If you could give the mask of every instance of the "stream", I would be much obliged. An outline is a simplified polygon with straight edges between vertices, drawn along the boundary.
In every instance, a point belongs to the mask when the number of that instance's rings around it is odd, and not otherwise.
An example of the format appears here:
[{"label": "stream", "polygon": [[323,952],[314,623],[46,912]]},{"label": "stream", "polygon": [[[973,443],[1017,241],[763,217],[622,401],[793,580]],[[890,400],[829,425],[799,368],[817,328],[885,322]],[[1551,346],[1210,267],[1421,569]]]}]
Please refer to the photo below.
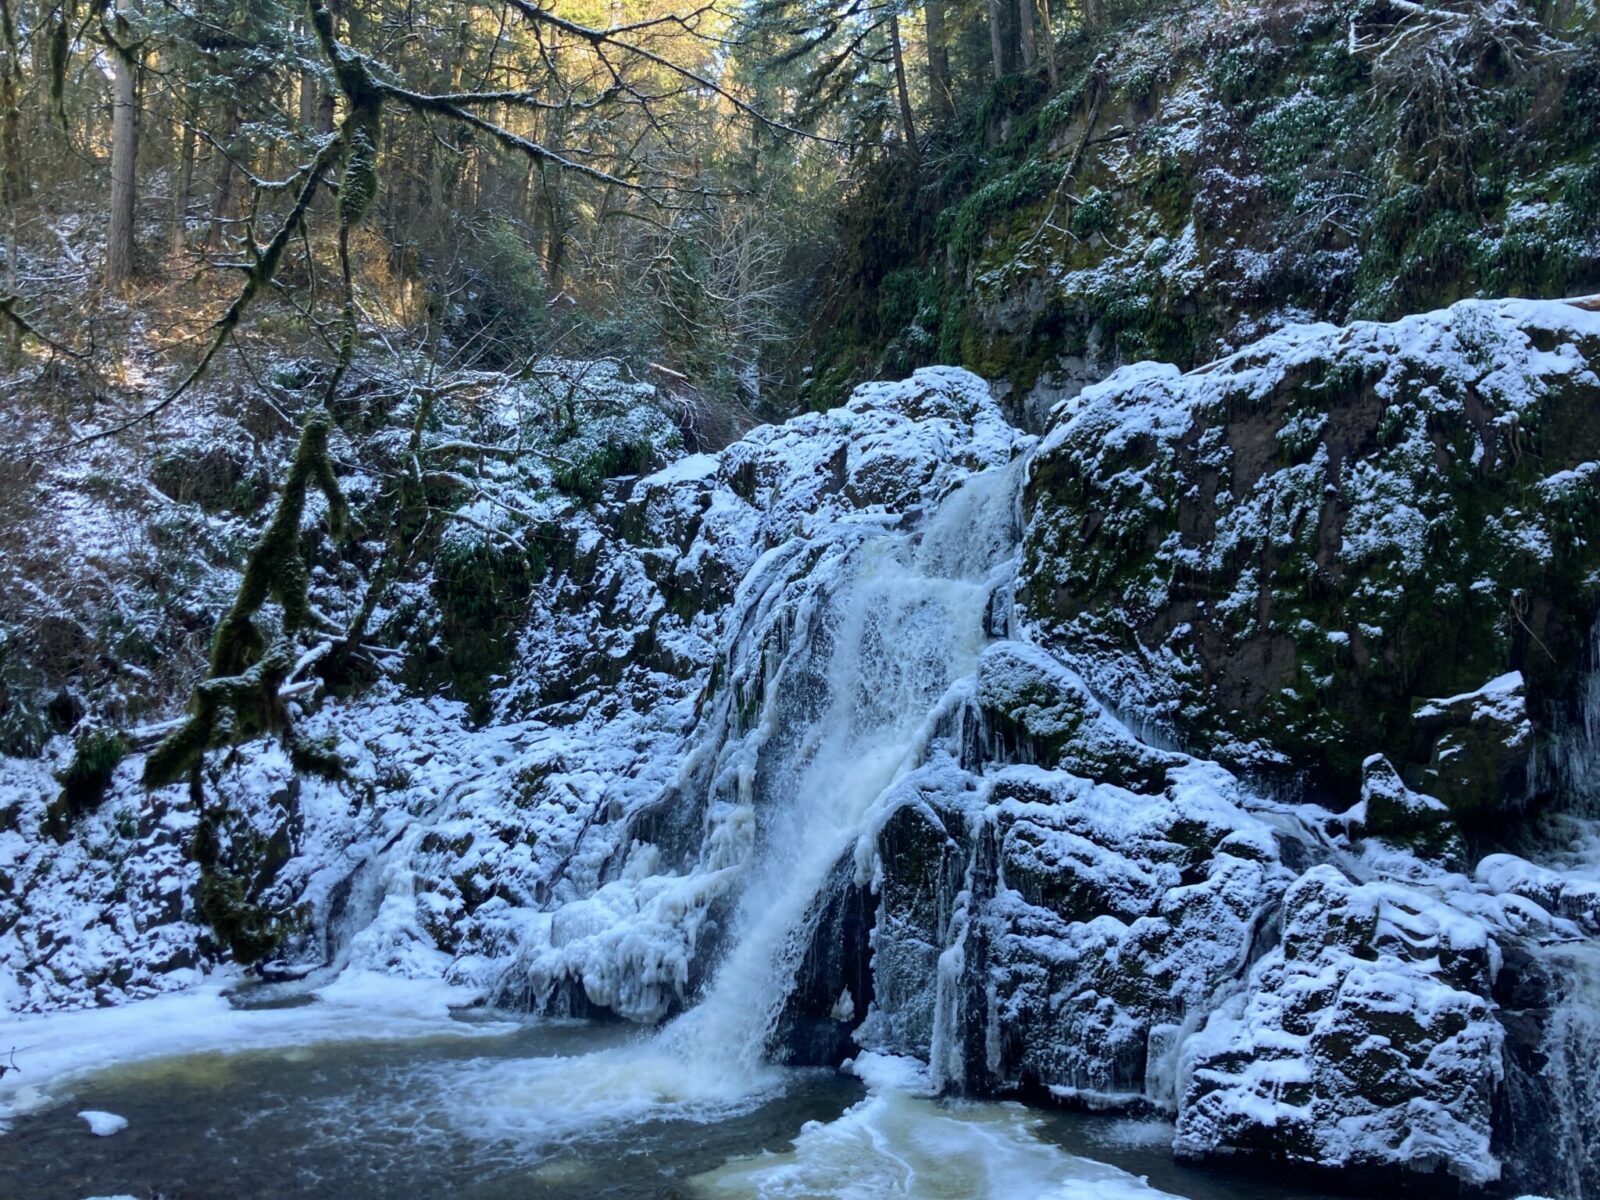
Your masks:
[{"label": "stream", "polygon": [[[264,1046],[140,1058],[138,1034],[122,1042],[132,1060],[70,1077],[14,1117],[0,1144],[0,1194],[11,1200],[78,1200],[109,1195],[199,1200],[320,1196],[362,1200],[401,1196],[496,1200],[523,1198],[921,1197],[944,1200],[1154,1200],[1165,1193],[1195,1200],[1318,1200],[1314,1195],[1173,1165],[1164,1122],[1043,1112],[1014,1104],[935,1101],[922,1094],[913,1063],[871,1056],[859,1075],[824,1069],[775,1069],[744,1095],[675,1068],[645,1035],[616,1024],[514,1020],[479,1012],[437,1017],[428,1031],[373,1020],[369,1037],[340,1036],[322,1000],[259,1009]],[[113,1113],[128,1124],[110,1136],[95,1136],[79,1112]],[[76,1023],[87,1030],[102,1014],[90,1011]]]}]

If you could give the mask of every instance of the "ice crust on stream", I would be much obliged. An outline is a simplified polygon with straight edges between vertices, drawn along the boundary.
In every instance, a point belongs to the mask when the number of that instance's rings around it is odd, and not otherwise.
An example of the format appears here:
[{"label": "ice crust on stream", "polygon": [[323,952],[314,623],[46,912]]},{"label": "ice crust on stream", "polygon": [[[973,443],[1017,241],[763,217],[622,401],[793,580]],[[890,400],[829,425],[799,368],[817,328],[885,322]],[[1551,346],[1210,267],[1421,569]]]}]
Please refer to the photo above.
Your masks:
[{"label": "ice crust on stream", "polygon": [[1067,1153],[1034,1134],[1038,1118],[1021,1105],[966,1102],[951,1106],[936,1105],[931,1081],[917,1061],[865,1053],[846,1064],[867,1083],[870,1094],[836,1121],[806,1125],[790,1151],[733,1162],[690,1181],[694,1194],[712,1200],[798,1200],[815,1197],[863,1200],[892,1196],[915,1200],[1010,1200],[1023,1196],[1042,1200],[1161,1200],[1170,1196],[1123,1170]]},{"label": "ice crust on stream", "polygon": [[[1141,667],[1089,639],[1076,648],[1032,618],[1015,594],[1038,450],[973,375],[943,367],[859,389],[845,407],[756,430],[717,455],[692,455],[560,516],[573,561],[537,586],[517,663],[489,726],[472,729],[461,705],[385,691],[308,715],[307,732],[335,736],[353,784],[296,779],[277,748],[253,745],[229,761],[220,783],[267,841],[288,847],[270,893],[316,914],[286,963],[324,988],[376,977],[447,981],[457,994],[554,1016],[618,1015],[655,1031],[631,1047],[495,1074],[467,1121],[547,1103],[619,1119],[666,1110],[714,1115],[774,1087],[770,1063],[857,1063],[871,1094],[840,1121],[806,1130],[792,1152],[698,1180],[711,1195],[801,1196],[849,1174],[920,1196],[932,1137],[970,1148],[972,1194],[1132,1198],[1157,1192],[1029,1140],[1025,1110],[994,1107],[958,1121],[918,1092],[1048,1095],[1082,1107],[1150,1106],[1174,1118],[1174,1150],[1196,1157],[1263,1154],[1324,1166],[1448,1173],[1473,1186],[1512,1175],[1580,1200],[1600,1186],[1591,1079],[1600,975],[1588,966],[1600,925],[1600,836],[1584,813],[1559,816],[1568,856],[1494,854],[1473,865],[1436,825],[1443,806],[1373,753],[1355,807],[1337,813],[1177,749],[1155,706],[1116,707],[1136,669],[1165,688],[1187,668],[1162,649]],[[124,763],[111,798],[60,848],[37,835],[50,789],[45,764],[4,763],[0,806],[19,815],[0,835],[0,871],[31,884],[0,929],[0,1002],[17,1012],[193,988],[208,967],[183,846],[194,822],[176,791],[143,797]],[[1213,376],[1139,366],[1063,405],[1044,448],[1091,442],[1109,458],[1177,434],[1219,386]],[[1522,728],[1527,689],[1504,672],[1424,709]],[[1585,368],[1561,345],[1502,367],[1494,386],[1531,406],[1545,375],[1570,381]],[[1263,381],[1336,338],[1323,326],[1286,332],[1242,368]],[[1541,340],[1589,317],[1523,301],[1470,318],[1528,327]],[[1580,777],[1600,725],[1577,716],[1565,735],[1564,777]],[[1449,313],[1408,324],[1407,343],[1443,356]],[[1164,503],[1140,471],[1105,468],[1115,487]],[[887,1079],[892,1064],[915,1060],[926,1075]]]}]

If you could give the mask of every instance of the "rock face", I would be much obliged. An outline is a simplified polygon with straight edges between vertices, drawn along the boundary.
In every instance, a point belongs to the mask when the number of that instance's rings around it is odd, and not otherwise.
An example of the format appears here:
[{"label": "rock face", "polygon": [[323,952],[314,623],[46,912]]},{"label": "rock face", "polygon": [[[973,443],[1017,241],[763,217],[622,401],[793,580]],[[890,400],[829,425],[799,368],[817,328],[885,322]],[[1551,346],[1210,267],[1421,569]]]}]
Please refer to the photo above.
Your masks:
[{"label": "rock face", "polygon": [[[826,388],[867,351],[898,372],[936,357],[1015,384],[1018,409],[1031,420],[1052,393],[1073,392],[1122,364],[1151,359],[1191,367],[1255,342],[1270,331],[1315,320],[1394,319],[1474,295],[1576,296],[1600,289],[1600,173],[1595,154],[1600,135],[1592,101],[1600,76],[1594,12],[1582,4],[1539,10],[1540,33],[1570,47],[1510,71],[1495,46],[1524,35],[1534,9],[1510,3],[1423,29],[1409,3],[1380,0],[1342,7],[1314,0],[1280,0],[1258,6],[1148,6],[1112,13],[1102,36],[1068,40],[1058,47],[1059,89],[1022,75],[992,96],[963,148],[973,166],[935,184],[881,180],[854,205],[858,230],[910,206],[938,217],[907,223],[905,249],[849,256],[855,319],[831,326],[815,379]],[[1471,135],[1478,147],[1453,166],[1420,150],[1416,131],[1430,102],[1406,85],[1425,61],[1450,64],[1459,103],[1497,116]]]},{"label": "rock face", "polygon": [[[1600,430],[1600,315],[1561,304],[1464,302],[1445,312],[1384,325],[1294,327],[1188,376],[1154,364],[1123,370],[1066,405],[1033,462],[1021,600],[1041,643],[1069,649],[1090,683],[1113,703],[1194,749],[1246,767],[1315,771],[1320,786],[1353,801],[1367,753],[1385,751],[1410,782],[1431,789],[1467,820],[1526,797],[1529,719],[1548,730],[1572,692],[1599,598]],[[1520,674],[1477,702],[1468,694],[1511,670]]]},{"label": "rock face", "polygon": [[[307,714],[301,728],[336,745],[347,781],[304,780],[286,807],[279,749],[244,746],[216,779],[262,846],[285,844],[260,898],[302,916],[281,967],[355,966],[469,982],[502,1004],[651,1023],[699,1007],[702,1029],[793,1062],[836,1063],[859,1047],[921,1057],[944,1089],[1174,1115],[1176,1153],[1580,1193],[1600,1187],[1591,1071],[1600,1045],[1600,828],[1592,822],[1600,685],[1590,632],[1600,586],[1592,458],[1600,460],[1600,317],[1569,304],[1472,303],[1391,326],[1290,329],[1199,373],[1131,368],[1064,405],[1041,443],[1009,426],[981,380],[949,369],[861,388],[844,408],[807,416],[549,510],[550,572],[536,582],[491,722],[476,728],[462,705],[384,689]],[[152,827],[185,819],[180,795],[142,799],[120,785],[75,836],[67,879],[49,882],[39,801],[7,795],[0,869],[30,882],[0,915],[0,943],[17,1006],[61,1003],[76,979],[40,957],[87,898],[132,891],[114,952],[140,991],[175,945],[205,957],[185,882],[162,917],[141,874],[88,853],[147,804]],[[145,858],[175,857],[174,836],[152,836]]]},{"label": "rock face", "polygon": [[1253,967],[1243,990],[1221,1006],[1184,1049],[1190,1082],[1180,1107],[1177,1149],[1198,1156],[1256,1151],[1335,1168],[1395,1163],[1417,1170],[1447,1170],[1470,1184],[1488,1184],[1501,1172],[1490,1150],[1492,1104],[1502,1080],[1502,1028],[1494,1018],[1490,987],[1498,966],[1486,927],[1422,891],[1386,882],[1355,885],[1333,866],[1325,863],[1300,876],[1282,898],[1282,944]]}]

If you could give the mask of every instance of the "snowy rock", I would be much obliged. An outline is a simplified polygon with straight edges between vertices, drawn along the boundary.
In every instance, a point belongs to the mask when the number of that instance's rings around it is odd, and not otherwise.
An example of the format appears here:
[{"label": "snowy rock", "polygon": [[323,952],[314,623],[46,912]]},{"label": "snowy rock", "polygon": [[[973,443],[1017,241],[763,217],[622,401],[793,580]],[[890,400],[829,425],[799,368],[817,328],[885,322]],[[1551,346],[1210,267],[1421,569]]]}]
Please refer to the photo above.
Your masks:
[{"label": "snowy rock", "polygon": [[[652,461],[560,496],[510,470],[500,482],[536,522],[546,570],[530,578],[483,695],[450,700],[390,681],[306,708],[297,725],[342,764],[339,782],[301,776],[278,744],[254,741],[219,760],[208,782],[228,803],[221,837],[257,910],[281,915],[270,972],[363,988],[404,976],[425,990],[541,1012],[662,1024],[706,1051],[865,1067],[876,1091],[888,1063],[914,1057],[917,1088],[1167,1111],[1181,1152],[1495,1181],[1565,1194],[1600,1181],[1587,1159],[1600,1133],[1552,1114],[1600,1110],[1592,1083],[1600,977],[1600,836],[1582,815],[1546,812],[1540,836],[1469,866],[1462,822],[1494,849],[1495,819],[1573,791],[1600,726],[1600,661],[1550,660],[1585,643],[1595,607],[1589,473],[1558,461],[1586,451],[1600,320],[1567,304],[1473,303],[1392,326],[1292,327],[1200,373],[1143,363],[1066,401],[1042,445],[1010,427],[980,379],[948,368],[860,388],[843,407],[756,430],[720,453]],[[206,925],[191,846],[202,825],[181,789],[142,795],[132,760],[61,846],[45,830],[53,764],[4,760],[0,778],[0,1001],[11,1011],[118,1001],[190,985],[225,956]],[[415,671],[452,662],[429,584],[397,601],[387,629],[417,632]],[[1438,638],[1483,634],[1456,653]],[[1522,448],[1541,429],[1543,463]]]},{"label": "snowy rock", "polygon": [[1530,769],[1534,745],[1534,727],[1528,713],[1526,689],[1520,671],[1498,677],[1477,690],[1444,699],[1427,700],[1412,712],[1412,719],[1418,740],[1431,747],[1427,761],[1413,769],[1414,784],[1439,797],[1453,811],[1467,815],[1500,809],[1506,802],[1528,794],[1531,786]]},{"label": "snowy rock", "polygon": [[1514,779],[1530,745],[1571,692],[1600,596],[1600,509],[1589,473],[1600,452],[1600,314],[1568,302],[1474,301],[1389,324],[1290,326],[1188,375],[1153,363],[1130,366],[1067,401],[1030,464],[1029,523],[1019,595],[1034,639],[1063,650],[1096,693],[1191,748],[1256,770],[1306,775],[1353,803],[1366,755],[1384,751],[1408,781],[1465,812],[1521,799]]},{"label": "snowy rock", "polygon": [[1448,806],[1434,797],[1415,792],[1408,788],[1384,755],[1372,755],[1363,764],[1360,805],[1345,816],[1359,818],[1365,832],[1400,842],[1427,856],[1461,864],[1465,859],[1465,848]]},{"label": "snowy rock", "polygon": [[1499,1179],[1502,1166],[1491,1149],[1491,1112],[1500,1079],[1503,1032],[1485,992],[1488,934],[1479,923],[1422,895],[1394,885],[1354,885],[1331,867],[1322,865],[1301,876],[1283,897],[1283,943],[1253,968],[1247,989],[1224,1004],[1186,1048],[1188,1085],[1179,1114],[1176,1148],[1194,1158],[1262,1150],[1307,1163],[1343,1168],[1400,1167],[1411,1171],[1448,1173],[1477,1186]]},{"label": "snowy rock", "polygon": [[985,652],[978,668],[976,702],[985,716],[990,756],[1001,762],[1030,762],[1064,769],[1086,778],[1129,786],[1159,787],[1168,768],[1183,763],[1182,756],[1158,752],[1136,738],[1096,699],[1079,677],[1043,650],[1021,642],[998,641]]}]

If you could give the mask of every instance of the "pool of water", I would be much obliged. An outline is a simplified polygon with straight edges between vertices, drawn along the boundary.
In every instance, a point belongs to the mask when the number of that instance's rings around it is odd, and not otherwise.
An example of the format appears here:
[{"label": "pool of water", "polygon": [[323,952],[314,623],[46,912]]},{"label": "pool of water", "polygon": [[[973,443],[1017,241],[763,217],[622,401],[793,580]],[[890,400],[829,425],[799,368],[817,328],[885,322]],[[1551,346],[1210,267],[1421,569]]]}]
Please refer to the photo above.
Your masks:
[{"label": "pool of water", "polygon": [[[278,1197],[327,1197],[342,1200],[506,1200],[751,1198],[841,1200],[904,1196],[940,1200],[1145,1200],[1165,1193],[1197,1200],[1316,1200],[1309,1194],[1179,1168],[1165,1150],[1171,1127],[1145,1122],[1038,1112],[1017,1105],[937,1102],[908,1089],[826,1070],[778,1071],[732,1084],[713,1067],[691,1069],[661,1054],[651,1038],[622,1028],[578,1023],[509,1024],[478,1019],[483,1032],[442,1029],[420,1036],[299,1041],[290,1031],[279,1045],[144,1058],[69,1079],[43,1105],[16,1116],[0,1139],[0,1195],[10,1200],[67,1200],[124,1195],[172,1200],[266,1200]],[[105,1111],[126,1119],[127,1126],[111,1136],[93,1136],[80,1111]]]}]

